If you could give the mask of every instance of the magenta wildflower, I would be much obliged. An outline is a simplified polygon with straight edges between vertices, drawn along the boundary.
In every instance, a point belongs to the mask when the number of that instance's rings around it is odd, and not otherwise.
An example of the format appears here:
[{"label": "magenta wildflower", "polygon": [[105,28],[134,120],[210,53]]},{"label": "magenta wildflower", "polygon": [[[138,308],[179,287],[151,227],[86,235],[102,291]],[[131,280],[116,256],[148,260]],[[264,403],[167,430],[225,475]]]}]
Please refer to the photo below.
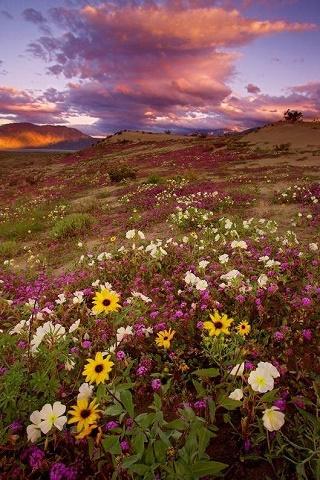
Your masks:
[{"label": "magenta wildflower", "polygon": [[154,391],[158,391],[161,387],[162,383],[161,385],[161,380],[159,379],[153,379],[151,383],[151,386]]}]

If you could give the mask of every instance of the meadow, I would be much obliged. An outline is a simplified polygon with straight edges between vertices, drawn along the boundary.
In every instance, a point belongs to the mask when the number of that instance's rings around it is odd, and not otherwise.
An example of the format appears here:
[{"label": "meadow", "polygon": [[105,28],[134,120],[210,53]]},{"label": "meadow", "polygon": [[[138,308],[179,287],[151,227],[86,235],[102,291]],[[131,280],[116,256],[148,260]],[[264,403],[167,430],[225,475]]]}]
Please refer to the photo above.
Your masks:
[{"label": "meadow", "polygon": [[188,480],[221,478],[228,479],[320,480],[320,366],[319,362],[320,276],[320,149],[279,144],[272,148],[248,142],[237,135],[204,138],[142,133],[122,132],[98,143],[95,147],[72,154],[0,152],[0,480],[44,479],[57,480],[103,479]]}]

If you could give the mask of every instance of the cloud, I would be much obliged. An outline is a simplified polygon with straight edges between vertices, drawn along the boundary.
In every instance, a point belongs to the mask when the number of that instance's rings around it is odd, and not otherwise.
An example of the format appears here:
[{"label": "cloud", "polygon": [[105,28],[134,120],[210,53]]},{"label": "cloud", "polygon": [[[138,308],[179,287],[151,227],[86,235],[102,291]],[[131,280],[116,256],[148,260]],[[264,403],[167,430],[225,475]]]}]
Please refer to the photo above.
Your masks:
[{"label": "cloud", "polygon": [[9,12],[5,10],[1,10],[1,12],[0,12],[2,16],[3,16],[8,20],[13,20],[14,18]]},{"label": "cloud", "polygon": [[26,91],[4,86],[0,86],[0,111],[3,118],[9,117],[15,121],[28,121],[38,123],[45,123],[49,122],[56,123],[61,123],[61,113],[57,105],[46,99],[46,95],[42,95],[42,97],[36,97],[33,92]]},{"label": "cloud", "polygon": [[249,83],[246,87],[248,93],[255,94],[257,94],[261,92],[260,88],[257,86],[251,83]]},{"label": "cloud", "polygon": [[41,24],[46,22],[47,21],[40,11],[36,10],[33,8],[26,8],[22,13],[23,16],[25,20],[36,24]]}]

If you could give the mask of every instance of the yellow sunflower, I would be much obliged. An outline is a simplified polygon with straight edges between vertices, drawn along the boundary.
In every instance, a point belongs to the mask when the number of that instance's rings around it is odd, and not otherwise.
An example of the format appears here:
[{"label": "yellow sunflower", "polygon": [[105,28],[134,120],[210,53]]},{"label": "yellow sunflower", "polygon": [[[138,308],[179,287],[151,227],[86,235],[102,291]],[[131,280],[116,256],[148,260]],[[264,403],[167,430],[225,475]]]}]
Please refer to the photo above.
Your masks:
[{"label": "yellow sunflower", "polygon": [[175,331],[170,328],[169,330],[163,330],[159,332],[158,331],[157,337],[155,341],[158,346],[163,347],[166,349],[169,349],[170,347],[170,343],[173,338],[175,334]]},{"label": "yellow sunflower", "polygon": [[247,321],[242,321],[241,323],[236,326],[236,328],[238,332],[241,336],[245,336],[250,333],[251,329],[251,327]]},{"label": "yellow sunflower", "polygon": [[230,333],[229,328],[234,319],[228,317],[226,314],[221,314],[217,311],[216,311],[212,314],[210,314],[210,319],[212,320],[204,322],[203,327],[209,332],[209,336],[217,336],[221,334],[229,335]]},{"label": "yellow sunflower", "polygon": [[117,311],[122,307],[119,304],[120,296],[115,292],[111,291],[107,289],[103,289],[97,292],[96,293],[93,299],[93,305],[92,312],[97,315],[102,313],[106,313]]},{"label": "yellow sunflower", "polygon": [[114,362],[110,361],[111,354],[104,358],[103,357],[102,352],[97,352],[95,358],[96,359],[87,359],[87,364],[84,368],[82,373],[86,378],[86,382],[99,384],[105,382],[105,380],[109,380],[109,373],[111,372]]},{"label": "yellow sunflower", "polygon": [[[84,398],[77,400],[77,405],[75,405],[70,409],[68,413],[72,417],[68,420],[68,424],[77,423],[76,428],[77,432],[82,432],[88,434],[92,431],[91,427],[96,426],[96,422],[99,417],[100,410],[98,410],[98,405],[95,398],[89,405],[89,399]],[[87,435],[84,435],[82,438]]]}]

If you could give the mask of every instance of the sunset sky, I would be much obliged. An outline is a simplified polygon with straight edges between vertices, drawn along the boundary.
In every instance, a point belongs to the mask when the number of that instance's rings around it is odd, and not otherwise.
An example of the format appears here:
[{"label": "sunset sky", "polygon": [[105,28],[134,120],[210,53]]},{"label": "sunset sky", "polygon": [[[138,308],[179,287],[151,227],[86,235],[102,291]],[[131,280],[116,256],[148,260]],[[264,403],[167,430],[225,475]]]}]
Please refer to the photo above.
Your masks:
[{"label": "sunset sky", "polygon": [[211,129],[223,127],[241,129],[280,119],[287,108],[300,109],[311,119],[320,116],[320,0],[161,0],[104,1],[66,0],[0,0],[0,124],[25,121],[42,124],[58,124],[77,127],[89,134],[101,135],[125,128],[135,129],[191,131],[202,128]]}]

